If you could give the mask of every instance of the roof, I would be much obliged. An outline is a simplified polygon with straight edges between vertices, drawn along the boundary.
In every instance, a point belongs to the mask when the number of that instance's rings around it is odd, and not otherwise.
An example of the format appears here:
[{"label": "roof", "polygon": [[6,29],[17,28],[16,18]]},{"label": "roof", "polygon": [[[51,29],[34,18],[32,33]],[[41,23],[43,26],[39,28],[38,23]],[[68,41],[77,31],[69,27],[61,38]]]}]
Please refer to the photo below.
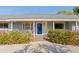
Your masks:
[{"label": "roof", "polygon": [[25,14],[21,15],[0,15],[0,19],[79,19],[79,16],[75,15],[64,15],[52,14]]}]

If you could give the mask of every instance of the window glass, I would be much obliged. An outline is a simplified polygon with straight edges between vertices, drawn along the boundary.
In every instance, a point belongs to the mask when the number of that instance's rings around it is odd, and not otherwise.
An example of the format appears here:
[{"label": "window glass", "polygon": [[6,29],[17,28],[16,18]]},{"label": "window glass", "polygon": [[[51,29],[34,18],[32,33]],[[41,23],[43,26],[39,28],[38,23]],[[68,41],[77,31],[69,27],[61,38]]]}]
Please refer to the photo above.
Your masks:
[{"label": "window glass", "polygon": [[8,28],[8,23],[5,23],[4,26],[4,28]]},{"label": "window glass", "polygon": [[30,28],[30,24],[25,24],[24,28],[25,30],[29,30]]},{"label": "window glass", "polygon": [[8,23],[1,23],[0,26],[0,28],[8,28]]},{"label": "window glass", "polygon": [[64,24],[55,24],[55,29],[63,29],[64,28]]},{"label": "window glass", "polygon": [[3,24],[0,24],[0,28],[3,28]]}]

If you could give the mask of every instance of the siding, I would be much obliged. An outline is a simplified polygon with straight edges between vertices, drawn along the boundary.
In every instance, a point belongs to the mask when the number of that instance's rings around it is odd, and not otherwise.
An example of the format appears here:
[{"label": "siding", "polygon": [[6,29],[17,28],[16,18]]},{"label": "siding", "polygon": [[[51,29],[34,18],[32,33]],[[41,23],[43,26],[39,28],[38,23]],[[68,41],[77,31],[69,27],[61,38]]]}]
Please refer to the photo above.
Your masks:
[{"label": "siding", "polygon": [[22,27],[23,23],[21,22],[16,22],[14,23],[13,24],[13,30],[18,31],[22,31],[23,29],[22,30],[23,26]]},{"label": "siding", "polygon": [[47,25],[48,30],[53,29],[53,22],[48,22]]},{"label": "siding", "polygon": [[46,24],[48,22],[43,22],[42,25],[42,31],[43,33],[47,33],[47,29]]},{"label": "siding", "polygon": [[75,31],[75,22],[66,22],[65,26],[66,24],[66,29],[69,30]]},{"label": "siding", "polygon": [[[46,26],[46,22],[42,22],[42,33],[47,33],[49,31],[47,30],[53,29],[53,22],[47,22],[47,28]],[[25,31],[23,28],[23,26],[24,22],[14,22],[13,25],[13,30],[16,31]],[[73,30],[74,32],[75,28],[75,22],[65,22],[65,29],[69,30]],[[31,24],[32,28],[31,26],[31,30],[33,30],[33,23],[31,22],[28,23],[30,24]],[[36,29],[35,27],[35,31],[37,34],[37,24],[36,26],[37,22],[35,25]],[[27,23],[29,22],[27,22],[25,22]],[[79,24],[78,25],[79,27]],[[9,26],[10,28],[10,25]],[[33,34],[33,31],[32,32]]]}]

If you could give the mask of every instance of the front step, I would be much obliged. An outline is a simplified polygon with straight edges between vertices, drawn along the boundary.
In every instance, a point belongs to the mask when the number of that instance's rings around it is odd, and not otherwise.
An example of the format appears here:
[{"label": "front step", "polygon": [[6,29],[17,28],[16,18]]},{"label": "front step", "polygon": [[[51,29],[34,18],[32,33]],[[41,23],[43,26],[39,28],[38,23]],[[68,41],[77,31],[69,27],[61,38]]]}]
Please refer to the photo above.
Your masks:
[{"label": "front step", "polygon": [[44,35],[35,35],[35,41],[44,41],[43,36]]}]

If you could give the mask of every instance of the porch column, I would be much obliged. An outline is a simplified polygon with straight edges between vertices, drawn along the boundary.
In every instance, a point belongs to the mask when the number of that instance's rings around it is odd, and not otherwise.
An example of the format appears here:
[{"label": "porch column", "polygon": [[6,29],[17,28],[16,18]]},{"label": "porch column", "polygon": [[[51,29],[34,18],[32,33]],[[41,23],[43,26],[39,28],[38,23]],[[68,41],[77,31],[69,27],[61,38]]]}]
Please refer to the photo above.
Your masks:
[{"label": "porch column", "polygon": [[53,20],[53,30],[55,30],[55,24]]},{"label": "porch column", "polygon": [[66,23],[64,21],[64,31],[66,28],[66,24],[65,26]]},{"label": "porch column", "polygon": [[23,21],[22,26],[22,31],[25,31],[25,27],[24,29],[25,23]]},{"label": "porch column", "polygon": [[47,24],[47,20],[45,23],[46,27],[46,34],[48,31]]},{"label": "porch column", "polygon": [[33,32],[34,36],[36,34],[35,31],[36,33],[35,28],[35,22],[33,22]]},{"label": "porch column", "polygon": [[77,22],[76,20],[75,31],[77,31]]},{"label": "porch column", "polygon": [[13,22],[11,22],[10,25],[10,31],[13,31]]},{"label": "porch column", "polygon": [[30,26],[30,32],[32,33],[31,27],[31,23]]}]

